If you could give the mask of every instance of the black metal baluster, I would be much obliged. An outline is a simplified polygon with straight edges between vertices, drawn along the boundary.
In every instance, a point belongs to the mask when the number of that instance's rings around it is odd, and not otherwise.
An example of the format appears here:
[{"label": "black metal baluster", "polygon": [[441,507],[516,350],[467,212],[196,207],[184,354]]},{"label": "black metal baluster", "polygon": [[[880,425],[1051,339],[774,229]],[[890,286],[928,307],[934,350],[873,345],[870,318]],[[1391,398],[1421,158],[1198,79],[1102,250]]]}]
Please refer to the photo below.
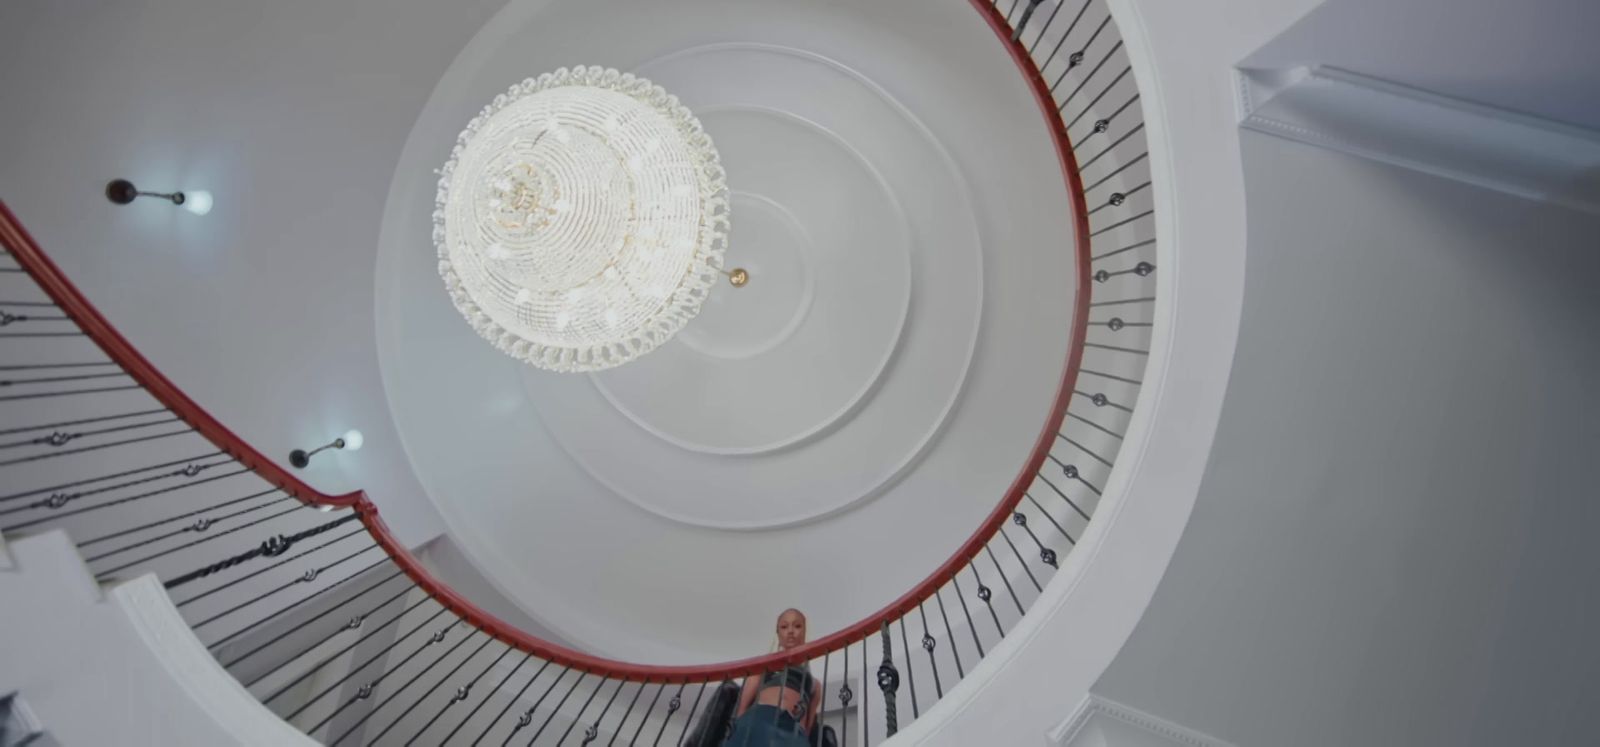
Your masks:
[{"label": "black metal baluster", "polygon": [[1042,587],[1028,565],[1028,564],[1014,543],[1005,532],[1003,525],[999,527],[998,532],[1005,541],[1019,561],[1019,566],[1023,569],[1038,592],[1042,592]]},{"label": "black metal baluster", "polygon": [[[1009,594],[1013,600],[1019,614],[1019,618],[1025,615],[1025,610],[1016,594],[1015,593],[1007,575],[992,551],[990,544],[986,543],[984,547],[985,552],[995,569],[997,574],[1001,579]],[[998,531],[1003,532],[1003,523]],[[1002,638],[1004,634],[1002,631]]]},{"label": "black metal baluster", "polygon": [[[375,549],[382,549],[373,544],[344,556],[330,563],[315,567],[303,574],[286,583],[277,586],[249,600],[237,604],[207,619],[207,622],[229,615],[268,597],[301,584],[313,583],[324,573],[346,562]],[[195,624],[190,628],[198,629],[201,625]]]},{"label": "black metal baluster", "polygon": [[1015,42],[1019,42],[1024,29],[1034,13],[1036,8],[1044,0],[1029,0],[1027,5],[1020,20],[1014,24],[1014,28],[1011,39]]},{"label": "black metal baluster", "polygon": [[1058,437],[1064,440],[1076,449],[1108,467],[1112,467],[1114,463],[1097,453],[1089,449],[1070,437],[1058,433]]},{"label": "black metal baluster", "polygon": [[708,683],[701,683],[701,686],[694,702],[685,720],[679,739],[680,745],[686,735],[688,730],[692,724],[694,715],[697,710],[706,689]]},{"label": "black metal baluster", "polygon": [[[1101,69],[1107,64],[1117,51],[1122,48],[1123,42],[1120,38],[1106,54],[1066,97],[1061,100],[1058,111],[1064,111],[1064,107],[1079,93],[1083,90]],[[1093,44],[1093,38],[1089,43]],[[1110,20],[1108,16],[1107,23]]]},{"label": "black metal baluster", "polygon": [[[177,607],[181,609],[192,603],[271,571],[350,538],[361,537],[370,541],[370,535],[366,535],[364,529],[358,528],[346,534],[331,539],[259,569],[239,578],[209,589],[194,596],[175,603]],[[312,571],[307,581],[314,581],[317,573]]]},{"label": "black metal baluster", "polygon": [[598,737],[600,725],[613,704],[616,698],[628,681],[619,679],[617,688],[614,692],[601,712],[596,718],[595,722],[585,730],[585,737],[581,745],[587,745],[594,741]]},{"label": "black metal baluster", "polygon": [[1107,435],[1120,440],[1125,437],[1079,414],[1069,410],[1066,414],[1068,417],[1083,423]]},{"label": "black metal baluster", "polygon": [[[279,491],[275,489],[208,505],[202,508],[189,510],[157,521],[149,522],[77,542],[77,546],[81,551],[85,548],[142,531],[210,512]],[[112,555],[118,554],[157,540],[183,533],[186,529],[177,531],[144,540],[139,544],[108,551],[99,556],[89,558],[87,562]],[[218,517],[208,521],[207,526],[214,525],[227,517]],[[250,509],[255,510],[274,504],[275,500]],[[293,500],[286,495],[281,500]]]},{"label": "black metal baluster", "polygon": [[615,744],[617,738],[625,728],[626,723],[639,699],[643,691],[650,684],[647,678],[639,684],[630,700],[629,704],[617,726],[613,732],[613,736],[607,743],[607,747]]},{"label": "black metal baluster", "polygon": [[1071,53],[1068,58],[1067,66],[1051,85],[1049,89],[1053,96],[1056,89],[1072,70],[1081,65],[1089,48],[1110,20],[1109,15],[1085,43],[1075,52]]},{"label": "black metal baluster", "polygon": [[[1128,198],[1152,186],[1152,181],[1146,181],[1126,190],[1113,193],[1107,197],[1105,201],[1088,212],[1091,217],[1102,210],[1125,205]],[[1149,243],[1153,243],[1154,239],[1149,239]],[[1098,259],[1098,256],[1091,259]]]},{"label": "black metal baluster", "polygon": [[[1144,123],[1140,122],[1101,151],[1080,165],[1079,170],[1081,174],[1101,158],[1127,140],[1144,129]],[[1119,168],[1126,168],[1141,159],[1134,159]],[[1099,186],[1104,180],[1095,182],[1095,186]],[[1086,187],[1085,192],[1089,191]]]},{"label": "black metal baluster", "polygon": [[[666,727],[670,722],[674,714],[681,709],[682,697],[683,690],[685,689],[685,683],[680,683],[678,689],[669,701],[667,716],[662,722],[655,739],[652,743],[653,747],[658,746]],[[702,684],[702,692],[704,687]]]},{"label": "black metal baluster", "polygon": [[[1061,467],[1063,475],[1069,479],[1075,480],[1089,488],[1099,496],[1099,491],[1096,487],[1090,484],[1082,478],[1080,470],[1073,464],[1064,463],[1058,459],[1052,454],[1047,454],[1050,460],[1054,462]],[[1071,504],[1077,512],[1087,520],[1088,516],[1077,504],[1069,500],[1069,504]]]},{"label": "black metal baluster", "polygon": [[[816,721],[813,725],[813,730],[820,730],[825,724],[825,716],[828,681],[829,667],[831,656],[831,651],[824,654],[824,673],[821,690],[822,694],[818,707],[818,717]],[[839,738],[843,739],[842,733]]]},{"label": "black metal baluster", "polygon": [[969,625],[969,630],[979,654],[980,659],[986,655],[976,632],[976,626],[971,618],[969,609],[959,583],[958,576],[952,576],[951,583],[962,609],[964,615]]},{"label": "black metal baluster", "polygon": [[[138,384],[101,387],[44,392],[33,392],[0,396],[0,402],[17,401],[62,397],[136,390],[142,389]],[[52,333],[16,333],[8,334],[0,333],[0,337],[39,336],[59,336]],[[81,333],[69,333],[75,335]],[[178,431],[181,433],[189,431]]]},{"label": "black metal baluster", "polygon": [[1069,129],[1074,126],[1085,116],[1128,75],[1133,71],[1130,64],[1122,71],[1092,100],[1075,116],[1065,125],[1065,129]]},{"label": "black metal baluster", "polygon": [[936,657],[934,653],[937,643],[936,639],[928,632],[925,611],[923,607],[923,603],[919,602],[918,608],[923,630],[923,636],[921,640],[922,646],[927,653],[933,673],[936,689],[936,699],[942,699],[942,684],[938,673]]},{"label": "black metal baluster", "polygon": [[[219,451],[195,457],[177,460],[135,469],[12,494],[0,497],[0,503],[31,497],[47,493],[55,493],[64,490],[182,464],[187,465],[183,468],[148,477],[73,494],[73,499],[177,476],[190,476],[220,465],[233,463],[232,459],[225,459],[215,462],[202,464],[201,461],[224,455]],[[51,501],[47,498],[45,504]]]},{"label": "black metal baluster", "polygon": [[642,731],[661,696],[667,687],[667,683],[663,682],[658,685],[657,690],[634,732],[628,743],[630,747],[636,743]]},{"label": "black metal baluster", "polygon": [[169,591],[185,584],[259,557],[275,557],[283,554],[300,541],[333,529],[360,518],[358,514],[352,513],[344,517],[289,535],[279,534],[263,542],[253,550],[239,554],[164,582],[164,587]]},{"label": "black metal baluster", "polygon": [[[269,646],[296,632],[299,628],[317,621],[365,595],[401,575],[403,571],[397,569],[394,573],[310,619],[300,626],[287,630],[260,644],[237,657],[222,663],[225,669],[229,668]],[[271,618],[269,617],[257,622],[226,637],[208,647],[216,654],[219,648]],[[410,591],[412,584],[357,618],[362,619]],[[316,595],[312,595],[300,601],[297,605],[307,601]],[[292,606],[279,611],[274,617],[292,608]],[[308,650],[291,658],[297,658],[310,650]],[[254,683],[246,683],[247,687]]]},{"label": "black metal baluster", "polygon": [[898,731],[898,724],[896,704],[896,697],[899,687],[899,675],[892,659],[892,650],[888,620],[881,622],[880,633],[883,653],[883,657],[877,672],[877,683],[885,701],[886,738],[894,736]]},{"label": "black metal baluster", "polygon": [[[435,692],[495,639],[486,635],[481,643],[469,654],[447,672],[433,685],[415,699],[406,707],[380,732],[367,742],[369,746],[374,744],[397,725],[426,699]],[[392,698],[439,662],[447,658],[454,650],[479,633],[482,629],[475,629],[465,636],[426,668],[389,697]],[[432,718],[417,731],[425,731],[433,722]],[[454,697],[446,702],[446,707],[457,700]],[[373,708],[373,713],[383,706],[383,702]]]},{"label": "black metal baluster", "polygon": [[1032,43],[1028,45],[1027,50],[1031,60],[1037,46],[1047,33],[1062,8],[1065,4],[1065,0],[1057,0],[1053,7],[1051,12],[1039,29],[1039,31]]},{"label": "black metal baluster", "polygon": [[[373,717],[385,706],[462,645],[476,635],[479,631],[474,629],[455,643],[372,707],[368,712],[353,723],[331,743],[330,747],[336,745],[346,737]],[[423,644],[392,667],[388,667],[377,677],[367,683],[367,687],[375,691],[378,685],[392,673],[399,671],[415,657],[446,638],[448,633],[463,621],[458,618],[425,640]],[[396,722],[404,717],[404,711],[396,718]],[[387,732],[387,728],[377,736],[379,737]]]},{"label": "black metal baluster", "polygon": [[909,645],[904,623],[905,615],[901,615],[898,620],[902,642],[903,657],[906,664],[906,674],[913,707],[914,719],[920,717],[919,707],[914,684],[914,663],[909,652]]},{"label": "black metal baluster", "polygon": [[1053,490],[1059,497],[1076,511],[1081,516],[1087,519],[1088,515],[1059,487],[1041,470],[1038,474],[1039,478]]},{"label": "black metal baluster", "polygon": [[1043,63],[1038,66],[1041,72],[1048,67],[1072,32],[1080,21],[1089,6],[1091,0],[1086,0],[1080,8],[1067,28]]},{"label": "black metal baluster", "polygon": [[1072,464],[1065,464],[1063,468],[1064,473],[1069,479],[1073,479],[1089,489],[1098,497],[1102,495],[1102,489],[1091,482],[1082,475],[1082,471]]},{"label": "black metal baluster", "polygon": [[[571,720],[567,728],[557,740],[557,745],[564,741],[571,731],[581,720],[584,712],[603,687],[606,680],[606,678],[602,676],[592,689],[588,697],[579,711]],[[537,739],[538,734],[536,733],[533,739]],[[534,743],[530,740],[529,747]]]},{"label": "black metal baluster", "polygon": [[102,416],[19,427],[0,429],[0,435],[9,435],[44,430],[54,430],[79,425],[83,425],[167,413],[171,412],[164,407],[127,413]]},{"label": "black metal baluster", "polygon": [[[1141,97],[1136,92],[1133,96],[1109,114],[1096,120],[1090,132],[1078,141],[1070,145],[1075,153],[1081,145],[1091,136],[1101,134],[1109,131],[1111,125],[1114,120]],[[1142,159],[1136,157],[1135,162]]]},{"label": "black metal baluster", "polygon": [[[552,663],[546,659],[542,664],[538,671],[511,697],[501,711],[492,718],[479,735],[470,743],[472,747],[481,742],[499,721]],[[529,657],[525,656],[521,662],[497,684],[495,688],[485,695],[485,700],[478,705],[441,743],[446,743],[458,731],[468,723],[473,715],[486,704],[493,693],[498,692],[522,666]],[[551,684],[551,688],[564,676],[568,668],[563,666],[563,670]]]},{"label": "black metal baluster", "polygon": [[996,626],[998,635],[1002,638],[1006,634],[993,607],[992,600],[993,593],[991,588],[984,583],[973,560],[968,559],[969,569],[974,575],[977,586],[976,595],[987,607]]},{"label": "black metal baluster", "polygon": [[[557,704],[553,708],[527,743],[529,747],[533,745],[565,703],[588,676],[589,672],[580,672],[579,676]],[[597,686],[594,692],[599,691]],[[592,700],[593,691],[590,696]]]},{"label": "black metal baluster", "polygon": [[[1141,262],[1134,267],[1124,271],[1112,272],[1101,270],[1096,273],[1096,280],[1102,282],[1110,277],[1131,273],[1147,275],[1154,270],[1153,266],[1146,262]],[[1090,342],[1084,342],[1082,346],[1140,355],[1149,355],[1149,350],[1137,349]],[[1131,413],[1132,408],[1117,404],[1112,405],[1118,409]]]},{"label": "black metal baluster", "polygon": [[[558,675],[550,684],[533,705],[526,709],[519,716],[511,731],[502,742],[502,747],[509,745],[517,733],[531,724],[537,709],[554,690],[567,673],[573,670],[568,666],[563,666],[563,670]],[[518,696],[512,699],[511,703],[508,702],[507,709],[520,698],[521,692],[519,691]],[[580,671],[578,679],[574,683],[574,689],[584,676]],[[532,684],[532,680],[523,687],[524,691],[528,686]],[[503,710],[500,715],[503,716],[506,710]],[[491,721],[490,728],[495,724]],[[495,721],[498,721],[499,715]],[[472,744],[476,745],[476,741]]]},{"label": "black metal baluster", "polygon": [[860,723],[861,724],[863,745],[870,745],[870,737],[871,733],[869,715],[870,695],[871,691],[868,682],[867,639],[863,639],[861,643],[862,647],[861,678],[862,689],[861,694],[861,707],[862,711]]},{"label": "black metal baluster", "polygon": [[[238,475],[246,474],[248,470],[242,469],[199,480],[193,480],[177,485],[158,489],[125,497],[83,508],[57,513],[52,513],[41,518],[11,526],[14,530],[128,503],[160,495],[164,495],[207,484]],[[12,513],[27,509],[46,508],[55,511],[71,502],[103,491],[83,491],[74,493],[52,492],[49,497],[31,503],[19,508],[8,509],[5,513]],[[276,491],[275,489],[254,493],[251,497],[255,497]]]},{"label": "black metal baluster", "polygon": [[[90,564],[175,537],[190,533],[200,534],[223,522],[275,507],[282,507],[287,502],[294,502],[294,498],[283,496],[260,504],[218,516],[203,517],[179,528],[133,543],[102,552],[84,559]],[[221,503],[216,506],[231,505],[279,492],[272,490]],[[214,507],[190,512],[159,523],[166,523],[213,510]],[[115,572],[131,566],[125,565],[101,572],[102,574]],[[169,552],[146,557],[145,560],[161,557]],[[81,552],[88,543],[81,543],[78,546]],[[141,561],[136,561],[131,565],[138,565]]]},{"label": "black metal baluster", "polygon": [[95,436],[122,432],[172,423],[181,420],[175,417],[143,423],[137,423],[114,426],[108,426],[104,428],[73,431],[54,429],[47,435],[36,436],[15,441],[0,443],[0,449],[21,448],[31,446],[40,446],[59,447],[68,443]]},{"label": "black metal baluster", "polygon": [[1057,556],[1054,551],[1043,544],[1028,525],[1027,516],[1019,510],[1013,513],[1013,521],[1016,525],[1021,526],[1035,543],[1039,550],[1041,560],[1047,565],[1053,568],[1057,568]]},{"label": "black metal baluster", "polygon": [[[291,497],[283,496],[264,503],[213,518],[209,517],[199,518],[183,528],[128,545],[94,555],[85,559],[85,563],[93,563],[152,544],[184,534],[194,533],[204,535],[200,539],[136,558],[136,560],[123,561],[122,565],[102,569],[95,575],[103,578],[127,568],[133,568],[184,550],[219,539],[242,529],[247,529],[278,517],[285,517],[305,507]],[[225,521],[262,510],[270,509],[270,507],[278,507],[282,510],[231,529],[223,529],[210,534],[203,534],[221,521]],[[229,505],[239,501],[249,501],[277,493],[279,489],[275,488],[259,493],[252,493],[235,501],[229,501]],[[292,505],[284,505],[292,501]],[[82,549],[83,545],[77,545]]]},{"label": "black metal baluster", "polygon": [[[1093,256],[1091,260],[1097,262],[1126,252],[1135,250],[1156,243],[1156,238],[1150,238]],[[1142,385],[1141,381],[1108,375],[1080,368],[1080,372],[1104,376],[1137,385]],[[1145,326],[1154,326],[1147,323]]]},{"label": "black metal baluster", "polygon": [[[322,659],[305,673],[286,684],[265,698],[259,699],[264,703],[268,703],[290,689],[322,667],[366,640],[372,635],[395,623],[420,605],[431,600],[431,596],[424,596],[381,624],[364,633],[352,642],[333,654]],[[328,636],[330,638],[346,630],[354,630],[364,626],[367,616],[410,593],[418,587],[413,583],[371,609],[368,613],[356,616],[338,630]],[[311,651],[323,643],[319,641],[283,661],[273,668],[245,683],[246,688],[252,687],[266,677]]]},{"label": "black metal baluster", "polygon": [[935,597],[939,607],[940,615],[947,633],[947,639],[950,643],[950,649],[958,670],[958,679],[964,678],[964,670],[959,655],[958,647],[955,643],[955,639],[951,628],[948,621],[948,617],[942,599],[942,589],[936,589]]},{"label": "black metal baluster", "polygon": [[841,703],[841,712],[842,718],[840,740],[849,740],[848,721],[849,712],[848,707],[853,697],[853,692],[850,686],[849,667],[849,645],[842,649],[843,659],[843,674],[841,687],[839,693],[839,699]]},{"label": "black metal baluster", "polygon": [[[108,449],[120,446],[141,443],[194,433],[194,428],[185,426],[179,429],[168,431],[162,433],[72,449],[50,452],[0,461],[0,467],[41,461]],[[0,397],[0,401],[4,401],[49,396],[50,395],[17,395]],[[93,391],[113,391],[117,389],[103,389]],[[121,387],[121,389],[138,388],[134,387]]]},{"label": "black metal baluster", "polygon": [[[1085,187],[1084,192],[1086,194],[1103,185],[1129,168],[1145,160],[1148,156],[1148,151],[1130,159],[1117,168],[1101,177]],[[1143,127],[1141,125],[1111,145],[1113,148]],[[1106,302],[1090,303],[1091,307],[1121,302],[1112,302]],[[1152,301],[1156,300],[1151,297],[1137,300]],[[1109,151],[1102,151],[1102,154]]]},{"label": "black metal baluster", "polygon": [[[216,649],[236,637],[305,603],[339,587],[345,583],[366,573],[388,561],[388,557],[384,556],[374,562],[327,586],[279,608],[273,612],[252,622],[247,626],[208,646],[209,649]],[[196,631],[226,616],[239,609],[261,600],[276,592],[267,592],[231,608],[199,621],[191,623],[191,628]],[[362,592],[313,618],[315,620],[366,592]],[[398,570],[384,580],[391,579],[403,572]]]},{"label": "black metal baluster", "polygon": [[[452,707],[457,703],[467,699],[480,679],[487,674],[515,649],[507,645],[499,655],[487,665],[465,685],[457,689],[456,693],[405,743],[403,747],[409,747],[419,739]],[[523,657],[519,662],[495,688],[486,693],[484,698],[468,713],[463,721],[439,742],[444,744],[488,702],[490,696],[531,657],[531,652],[525,652]]]},{"label": "black metal baluster", "polygon": [[1140,297],[1136,298],[1115,300],[1110,300],[1090,303],[1090,307],[1096,307],[1123,304],[1154,302],[1157,299],[1154,297]]},{"label": "black metal baluster", "polygon": [[[400,636],[377,653],[369,657],[351,669],[347,674],[312,697],[284,718],[291,721],[311,705],[342,685],[374,662],[384,660],[391,651],[414,634],[422,631],[447,610],[442,606],[420,624]],[[314,726],[306,729],[307,733],[314,732],[350,703],[347,702]]]}]

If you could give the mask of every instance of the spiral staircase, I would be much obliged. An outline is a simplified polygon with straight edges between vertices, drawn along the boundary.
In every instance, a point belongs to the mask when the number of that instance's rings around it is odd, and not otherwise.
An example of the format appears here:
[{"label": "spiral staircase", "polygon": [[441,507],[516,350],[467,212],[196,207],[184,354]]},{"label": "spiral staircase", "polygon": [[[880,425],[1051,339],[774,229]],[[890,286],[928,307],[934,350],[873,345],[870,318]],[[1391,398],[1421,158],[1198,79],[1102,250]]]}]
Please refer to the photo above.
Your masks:
[{"label": "spiral staircase", "polygon": [[[35,557],[49,543],[71,542],[98,587],[156,608],[147,619],[183,620],[186,632],[233,680],[205,689],[211,697],[241,693],[315,740],[330,744],[681,743],[717,684],[804,662],[826,683],[822,719],[851,745],[881,742],[931,710],[1019,624],[1066,561],[1096,512],[1139,397],[1157,301],[1157,243],[1145,127],[1132,65],[1109,10],[1101,3],[973,2],[971,10],[1033,99],[1049,150],[1036,156],[1058,165],[1064,200],[1040,208],[1067,216],[1072,232],[1055,246],[1069,272],[1056,280],[1071,301],[1064,360],[1050,400],[1038,403],[1043,422],[1009,487],[998,497],[961,496],[983,508],[981,521],[915,583],[854,623],[820,633],[801,649],[717,664],[633,664],[585,653],[501,620],[435,576],[384,524],[376,495],[322,493],[237,436],[160,373],[66,277],[8,209],[4,213],[3,321],[6,458],[0,523],[19,558]],[[285,732],[271,727],[238,739],[278,744]]]},{"label": "spiral staircase", "polygon": [[[297,202],[323,230],[336,230],[340,200],[376,230],[375,287],[339,308],[332,279],[370,274],[327,246],[284,248],[299,263],[326,253],[329,272],[299,272],[292,288],[243,282],[261,259],[238,251],[227,284],[182,253],[230,246],[229,222],[304,244],[295,222],[254,215],[247,184],[206,223],[162,222],[142,203],[121,224],[14,191],[0,209],[0,744],[710,744],[725,726],[727,683],[803,664],[823,683],[819,731],[838,744],[1226,744],[1125,703],[1253,743],[1571,743],[1583,673],[1543,649],[1582,653],[1582,584],[1551,584],[1587,569],[1580,464],[1594,388],[1569,375],[1595,360],[1581,332],[1530,368],[1505,363],[1594,310],[1575,277],[1507,288],[1500,260],[1425,255],[1450,225],[1463,246],[1539,233],[1528,257],[1585,271],[1593,259],[1564,249],[1592,223],[1284,147],[1318,89],[1398,91],[1337,72],[1232,74],[1241,60],[1281,67],[1294,55],[1262,45],[1317,3],[1235,0],[1227,11],[1133,0],[590,3],[525,0],[460,4],[437,44],[357,70],[377,87],[445,73],[396,112],[374,95],[366,125],[401,114],[368,160],[393,173],[386,197],[363,175],[319,171],[328,194]],[[426,233],[436,167],[464,118],[507,83],[549,65],[612,60],[680,91],[723,148],[752,286],[720,290],[681,339],[613,375],[559,378],[530,373],[474,339],[441,294]],[[1419,97],[1552,142],[1543,167],[1582,187],[1589,134]],[[1574,415],[1541,399],[1479,419],[1424,375],[1558,392]],[[282,433],[338,433],[358,411],[376,437],[366,453],[322,453],[303,471],[285,466]],[[1472,374],[1454,372],[1447,321],[1390,300],[1411,295],[1501,334]],[[810,641],[799,648],[759,655],[772,612],[797,603],[811,616]],[[1262,163],[1318,174],[1316,195],[1375,224],[1343,226],[1293,203],[1294,180]],[[1377,246],[1397,224],[1410,244],[1350,255],[1385,266],[1377,276],[1313,248],[1346,233]],[[1331,282],[1369,298],[1359,336],[1307,314],[1343,303]],[[130,11],[85,18],[86,39],[166,24]],[[17,153],[44,193],[94,179]],[[1384,478],[1357,492],[1327,474],[1318,449]],[[242,46],[230,83],[296,57]],[[1307,327],[1400,372],[1354,372]],[[1464,519],[1452,499],[1493,490],[1524,497]],[[1519,470],[1452,466],[1440,442],[1484,465],[1511,458],[1539,489],[1500,479]],[[241,317],[220,288],[271,298],[282,314]],[[370,13],[328,14],[326,32],[359,40]],[[60,122],[64,139],[110,130],[148,136],[152,124],[128,121],[116,128]],[[173,252],[146,259],[118,242],[130,226]],[[1440,426],[1466,433],[1525,432],[1538,450],[1486,435],[1482,449]],[[38,47],[18,25],[0,31],[0,56]],[[1343,17],[1332,11],[1293,41],[1312,49]],[[1461,286],[1514,296],[1518,304],[1462,303]],[[1591,203],[1578,187],[1543,199],[1584,213]],[[1488,696],[1506,716],[1446,717]],[[71,14],[41,5],[20,14],[78,26]],[[1348,139],[1314,144],[1374,159]],[[1345,438],[1372,417],[1388,430]],[[1346,699],[1372,717],[1344,721]],[[1448,142],[1415,149],[1446,159]],[[1339,689],[1373,672],[1357,696]]]}]

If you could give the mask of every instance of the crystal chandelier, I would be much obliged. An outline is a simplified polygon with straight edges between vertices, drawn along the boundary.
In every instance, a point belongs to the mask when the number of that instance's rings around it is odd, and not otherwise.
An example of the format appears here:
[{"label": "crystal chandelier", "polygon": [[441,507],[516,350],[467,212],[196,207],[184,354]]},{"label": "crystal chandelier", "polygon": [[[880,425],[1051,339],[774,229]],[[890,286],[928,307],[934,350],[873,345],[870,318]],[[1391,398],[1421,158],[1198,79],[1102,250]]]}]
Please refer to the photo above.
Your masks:
[{"label": "crystal chandelier", "polygon": [[631,361],[667,341],[697,314],[720,273],[730,224],[725,175],[714,146],[696,118],[675,97],[642,78],[599,67],[577,67],[530,78],[499,95],[462,132],[439,178],[433,232],[441,273],[453,303],[480,335],[508,354],[542,368],[566,372],[603,370]]}]

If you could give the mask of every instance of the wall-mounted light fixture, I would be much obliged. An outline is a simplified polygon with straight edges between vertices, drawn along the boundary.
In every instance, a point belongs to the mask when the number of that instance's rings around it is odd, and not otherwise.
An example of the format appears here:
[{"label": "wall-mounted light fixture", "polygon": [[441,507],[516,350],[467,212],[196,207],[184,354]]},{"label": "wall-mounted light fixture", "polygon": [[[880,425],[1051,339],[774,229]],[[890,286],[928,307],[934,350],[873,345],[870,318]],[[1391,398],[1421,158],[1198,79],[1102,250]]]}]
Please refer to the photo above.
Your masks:
[{"label": "wall-mounted light fixture", "polygon": [[210,212],[214,202],[211,192],[203,190],[196,190],[165,193],[138,190],[129,180],[117,179],[107,183],[106,195],[109,200],[120,205],[130,204],[140,196],[153,197],[166,200],[196,215],[204,215]]},{"label": "wall-mounted light fixture", "polygon": [[309,451],[299,449],[293,450],[290,454],[290,463],[297,468],[305,468],[316,454],[330,448],[352,451],[359,450],[364,442],[363,434],[359,430],[351,429],[341,436],[328,443]]}]

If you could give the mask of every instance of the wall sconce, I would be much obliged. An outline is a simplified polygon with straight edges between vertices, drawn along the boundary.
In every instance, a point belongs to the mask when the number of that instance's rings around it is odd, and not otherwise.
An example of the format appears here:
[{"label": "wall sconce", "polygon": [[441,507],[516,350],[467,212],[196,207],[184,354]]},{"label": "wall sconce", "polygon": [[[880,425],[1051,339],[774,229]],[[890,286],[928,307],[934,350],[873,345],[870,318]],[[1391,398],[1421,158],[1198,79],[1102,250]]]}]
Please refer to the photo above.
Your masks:
[{"label": "wall sconce", "polygon": [[106,197],[115,204],[124,205],[132,203],[135,199],[141,196],[153,197],[166,200],[196,215],[204,215],[210,212],[214,202],[212,194],[208,191],[200,190],[182,191],[167,193],[140,191],[129,180],[117,179],[108,183],[106,189]]},{"label": "wall sconce", "polygon": [[298,449],[292,451],[289,457],[292,467],[304,469],[310,462],[311,458],[318,453],[330,448],[353,451],[359,450],[364,442],[363,434],[359,430],[351,429],[341,436],[328,443],[309,451]]}]

